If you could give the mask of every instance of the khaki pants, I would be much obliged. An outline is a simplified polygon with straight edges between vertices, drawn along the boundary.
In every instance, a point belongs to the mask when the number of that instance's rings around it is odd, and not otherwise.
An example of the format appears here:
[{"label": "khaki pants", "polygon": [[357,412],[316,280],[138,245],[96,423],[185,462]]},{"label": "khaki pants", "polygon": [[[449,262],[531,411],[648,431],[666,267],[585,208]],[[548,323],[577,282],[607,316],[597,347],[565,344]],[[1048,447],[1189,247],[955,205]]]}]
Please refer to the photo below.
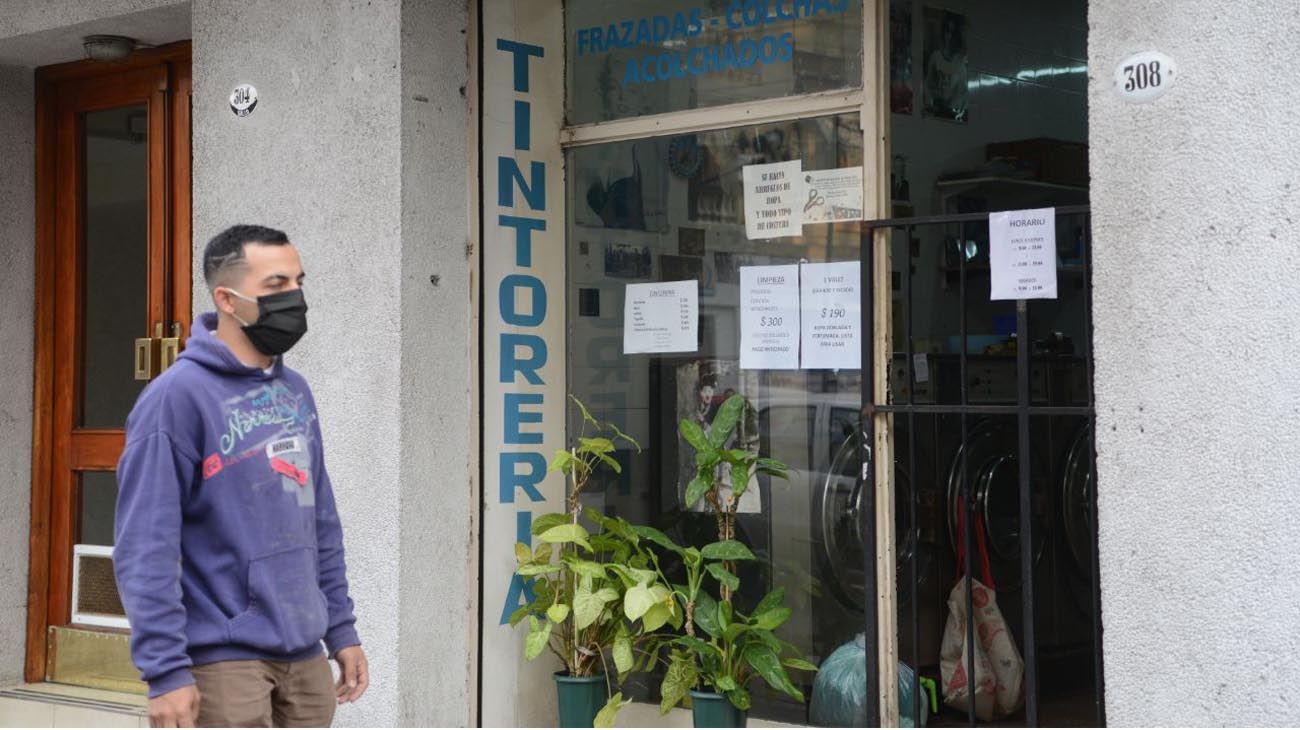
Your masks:
[{"label": "khaki pants", "polygon": [[191,668],[200,696],[198,727],[330,727],[337,704],[332,672],[324,655],[312,659],[293,663],[252,660],[219,662]]}]

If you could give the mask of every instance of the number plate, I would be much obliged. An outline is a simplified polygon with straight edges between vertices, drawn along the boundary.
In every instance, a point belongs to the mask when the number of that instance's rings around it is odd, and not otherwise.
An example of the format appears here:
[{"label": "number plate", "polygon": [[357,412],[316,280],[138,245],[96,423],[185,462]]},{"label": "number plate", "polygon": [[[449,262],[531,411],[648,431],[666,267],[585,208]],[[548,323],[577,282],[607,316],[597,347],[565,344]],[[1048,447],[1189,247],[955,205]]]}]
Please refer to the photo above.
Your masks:
[{"label": "number plate", "polygon": [[1127,101],[1135,103],[1149,102],[1163,95],[1173,85],[1177,72],[1176,64],[1171,58],[1162,53],[1154,51],[1147,51],[1130,56],[1119,63],[1115,73],[1115,87],[1118,94]]}]

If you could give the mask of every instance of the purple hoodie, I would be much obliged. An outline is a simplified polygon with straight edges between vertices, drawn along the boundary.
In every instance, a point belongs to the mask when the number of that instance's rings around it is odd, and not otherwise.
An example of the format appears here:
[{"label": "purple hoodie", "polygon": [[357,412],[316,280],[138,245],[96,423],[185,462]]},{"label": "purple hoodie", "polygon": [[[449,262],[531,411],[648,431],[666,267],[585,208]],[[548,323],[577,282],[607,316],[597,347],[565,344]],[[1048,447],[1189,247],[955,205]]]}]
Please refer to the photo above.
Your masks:
[{"label": "purple hoodie", "polygon": [[346,579],[341,528],[323,458],[321,435],[314,400],[304,379],[277,360],[270,373],[242,364],[215,334],[216,314],[201,315],[179,360],[144,390],[128,418],[126,444],[117,472],[119,486],[113,558],[118,587],[132,629],[131,655],[153,697],[193,683],[190,666],[228,660],[298,661],[318,656],[322,639],[330,654],[359,643]]}]

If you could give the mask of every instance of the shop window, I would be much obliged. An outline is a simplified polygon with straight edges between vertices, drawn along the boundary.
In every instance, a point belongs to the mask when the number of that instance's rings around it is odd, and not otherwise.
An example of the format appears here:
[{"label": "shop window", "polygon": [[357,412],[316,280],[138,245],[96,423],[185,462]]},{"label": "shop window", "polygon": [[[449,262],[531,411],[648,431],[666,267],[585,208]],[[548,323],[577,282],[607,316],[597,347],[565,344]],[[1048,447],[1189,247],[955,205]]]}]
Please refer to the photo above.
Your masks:
[{"label": "shop window", "polygon": [[572,125],[862,86],[862,4],[855,0],[621,0],[569,0],[566,5],[567,117]]},{"label": "shop window", "polygon": [[[844,412],[856,413],[861,397],[860,371],[796,370],[747,370],[739,368],[739,266],[858,260],[860,224],[830,223],[805,226],[803,236],[749,241],[745,232],[740,170],[744,165],[802,159],[805,170],[861,166],[862,136],[856,115],[841,115],[575,148],[568,152],[568,296],[570,316],[568,335],[569,388],[601,419],[612,421],[646,446],[642,454],[626,454],[630,466],[587,499],[611,514],[658,527],[687,544],[704,545],[717,533],[712,517],[682,504],[686,485],[694,470],[693,453],[677,434],[681,419],[709,420],[725,398],[737,392],[751,401],[756,416],[742,425],[742,438],[755,440],[761,453],[780,459],[793,467],[789,481],[763,479],[742,498],[738,531],[761,559],[744,568],[738,603],[748,609],[773,587],[783,586],[795,615],[780,634],[816,662],[863,630],[860,546],[855,558],[829,557],[823,531],[822,498],[831,475],[831,451],[842,435]],[[696,280],[701,324],[697,352],[671,355],[623,354],[623,296],[628,283]],[[755,693],[754,717],[805,722],[806,709],[765,689]],[[853,586],[841,587],[843,576],[828,566],[856,562]],[[645,677],[639,682],[641,699],[653,700],[659,683]],[[811,678],[794,677],[809,695]]]},{"label": "shop window", "polygon": [[[795,614],[780,634],[817,664],[864,631],[870,589],[863,558],[888,514],[865,533],[860,412],[864,387],[859,370],[742,370],[739,363],[739,267],[860,260],[867,223],[807,224],[799,236],[758,240],[747,239],[741,170],[747,165],[800,160],[804,170],[860,167],[878,130],[890,140],[881,169],[864,170],[867,194],[887,178],[890,202],[880,217],[931,220],[888,228],[888,291],[866,291],[863,306],[890,310],[894,353],[877,353],[887,372],[889,404],[924,407],[880,418],[889,428],[897,581],[880,609],[895,612],[897,659],[925,680],[941,680],[938,658],[956,571],[957,517],[965,483],[981,520],[1009,628],[1021,643],[1032,625],[1036,650],[1034,715],[1019,710],[1010,723],[1102,723],[1091,438],[1091,350],[1088,232],[1086,0],[888,1],[888,94],[888,130],[864,129],[855,114],[834,115],[817,92],[864,89],[863,9],[874,3],[785,0],[568,1],[565,6],[566,120],[572,126],[627,119],[607,138],[601,125],[580,130],[566,153],[567,387],[597,413],[642,441],[644,452],[619,454],[628,468],[591,494],[591,505],[635,522],[654,524],[684,543],[702,545],[714,536],[712,519],[682,503],[692,454],[676,433],[681,419],[707,420],[728,395],[740,393],[754,405],[754,420],[742,423],[742,438],[793,467],[789,482],[760,480],[742,505],[738,531],[761,559],[742,570],[739,608],[781,585]],[[1019,320],[1014,302],[990,301],[988,221],[932,217],[1057,206],[1058,298],[1027,307],[1025,347],[1033,354],[1023,374],[1016,359]],[[627,284],[692,280],[699,294],[699,330],[694,352],[650,355],[623,352],[624,295]],[[723,109],[716,130],[674,134],[674,117],[656,121],[646,138],[627,140],[635,117],[742,103],[748,107]],[[1035,602],[1027,614],[1023,605],[1020,459],[1028,462]],[[806,723],[808,708],[760,688],[752,717]],[[732,127],[768,99],[808,106],[803,119]],[[944,706],[940,685],[932,725],[966,724],[970,717]],[[658,680],[639,676],[623,687],[641,700],[656,700]],[[1023,377],[1034,408],[1066,410],[1013,415]],[[1030,454],[1020,454],[1018,418],[1031,420]],[[996,406],[976,415],[943,411],[954,406]],[[920,708],[900,707],[904,723]]]}]

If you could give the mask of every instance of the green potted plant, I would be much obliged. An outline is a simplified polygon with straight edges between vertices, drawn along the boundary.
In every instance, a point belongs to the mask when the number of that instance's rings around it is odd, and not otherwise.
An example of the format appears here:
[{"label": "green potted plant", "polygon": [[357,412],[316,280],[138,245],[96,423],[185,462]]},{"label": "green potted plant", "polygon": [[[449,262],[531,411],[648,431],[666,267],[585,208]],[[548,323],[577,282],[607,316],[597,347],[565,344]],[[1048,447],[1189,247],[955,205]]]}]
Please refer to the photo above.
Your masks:
[{"label": "green potted plant", "polygon": [[[636,534],[679,556],[686,572],[686,584],[673,586],[673,596],[683,605],[684,629],[681,635],[658,637],[651,652],[667,666],[661,688],[663,713],[689,699],[696,727],[745,727],[751,702],[748,684],[756,677],[801,702],[804,695],[791,681],[786,669],[816,671],[797,648],[774,634],[791,616],[782,587],[771,591],[747,614],[735,609],[731,599],[740,586],[735,563],[756,559],[751,550],[735,538],[736,509],[753,476],[760,474],[786,479],[787,467],[779,460],[764,458],[746,448],[727,448],[750,405],[740,394],[726,400],[707,429],[688,419],[680,423],[681,436],[695,449],[697,472],[685,491],[688,506],[703,498],[717,519],[718,540],[701,548],[679,546],[661,532],[647,527],[634,527]],[[704,587],[706,575],[717,581],[717,600]],[[723,473],[730,477],[730,489],[726,488]]]},{"label": "green potted plant", "polygon": [[751,551],[739,541],[718,541],[700,548],[678,546],[657,530],[640,526],[634,528],[640,535],[679,555],[686,572],[686,584],[674,586],[674,596],[682,603],[686,617],[682,635],[657,637],[651,650],[667,666],[661,689],[661,712],[666,714],[671,708],[689,699],[696,727],[744,727],[751,700],[747,684],[757,675],[771,686],[802,702],[803,695],[789,678],[786,668],[813,671],[817,668],[803,659],[797,648],[775,636],[775,630],[789,620],[792,611],[784,605],[784,588],[777,588],[767,594],[749,615],[736,610],[729,599],[717,600],[703,588],[706,575],[714,576],[721,586],[735,592],[740,586],[739,578],[727,567],[735,562],[755,559]]},{"label": "green potted plant", "polygon": [[[525,657],[531,661],[549,649],[562,662],[564,669],[555,673],[561,727],[612,727],[619,710],[629,702],[613,690],[611,675],[616,673],[620,682],[634,667],[637,647],[666,625],[682,626],[683,617],[669,587],[655,568],[654,555],[628,522],[583,509],[580,495],[601,466],[621,474],[622,467],[614,457],[618,443],[640,450],[639,444],[612,424],[597,421],[577,398],[570,397],[583,418],[581,432],[571,448],[557,452],[549,468],[569,477],[565,512],[542,515],[531,525],[537,548],[516,544],[517,573],[532,580],[532,600],[514,612],[509,621],[512,627],[527,619],[529,628],[525,642]],[[583,515],[601,530],[594,534],[580,522]]]}]

